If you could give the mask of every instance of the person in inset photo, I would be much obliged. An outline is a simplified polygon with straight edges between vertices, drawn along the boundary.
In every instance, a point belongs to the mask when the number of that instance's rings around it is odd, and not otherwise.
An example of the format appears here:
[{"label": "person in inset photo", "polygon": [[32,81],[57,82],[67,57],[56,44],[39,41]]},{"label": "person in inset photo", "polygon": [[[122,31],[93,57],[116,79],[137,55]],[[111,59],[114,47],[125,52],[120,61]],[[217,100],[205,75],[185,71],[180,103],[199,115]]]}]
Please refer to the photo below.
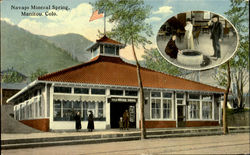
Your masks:
[{"label": "person in inset photo", "polygon": [[210,38],[212,39],[212,43],[214,51],[214,54],[210,57],[214,57],[219,58],[221,57],[220,44],[221,40],[222,42],[223,36],[223,27],[221,22],[219,22],[219,16],[217,15],[213,15],[212,18],[212,23],[210,20],[208,23],[209,27],[211,31],[211,35]]},{"label": "person in inset photo", "polygon": [[167,44],[167,45],[165,49],[165,53],[170,56],[170,58],[176,59],[179,52],[180,54],[181,52],[176,45],[175,41],[176,39],[176,34],[173,34]]},{"label": "person in inset photo", "polygon": [[192,34],[193,30],[193,26],[191,22],[191,20],[189,17],[186,22],[185,30],[184,41],[186,50],[187,49],[192,49],[193,51],[194,47],[193,34],[193,32]]}]

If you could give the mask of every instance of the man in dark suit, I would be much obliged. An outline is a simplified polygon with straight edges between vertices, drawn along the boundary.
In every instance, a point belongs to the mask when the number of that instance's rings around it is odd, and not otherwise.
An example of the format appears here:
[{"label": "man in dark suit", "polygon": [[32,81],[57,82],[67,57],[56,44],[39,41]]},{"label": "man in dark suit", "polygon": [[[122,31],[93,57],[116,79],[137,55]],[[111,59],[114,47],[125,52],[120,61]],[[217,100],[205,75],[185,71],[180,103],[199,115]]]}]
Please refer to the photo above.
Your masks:
[{"label": "man in dark suit", "polygon": [[211,31],[211,37],[210,37],[212,40],[213,45],[214,53],[211,57],[221,58],[219,57],[221,57],[220,44],[221,40],[222,42],[223,36],[223,27],[221,23],[220,21],[219,23],[219,16],[217,15],[213,15],[212,20],[212,24],[211,22],[207,23],[209,24],[209,27]]}]

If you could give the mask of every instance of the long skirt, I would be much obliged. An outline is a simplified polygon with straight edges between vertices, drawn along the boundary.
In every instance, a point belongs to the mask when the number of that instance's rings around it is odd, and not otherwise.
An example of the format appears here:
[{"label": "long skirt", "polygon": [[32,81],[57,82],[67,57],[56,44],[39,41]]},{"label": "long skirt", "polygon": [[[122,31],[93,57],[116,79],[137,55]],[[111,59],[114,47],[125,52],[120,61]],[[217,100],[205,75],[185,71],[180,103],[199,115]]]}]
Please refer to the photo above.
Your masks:
[{"label": "long skirt", "polygon": [[193,51],[194,47],[194,45],[193,37],[192,33],[190,38],[188,38],[188,32],[186,31],[184,38],[185,48],[188,49],[192,49]]},{"label": "long skirt", "polygon": [[87,128],[90,129],[94,129],[94,121],[88,121],[88,125]]}]

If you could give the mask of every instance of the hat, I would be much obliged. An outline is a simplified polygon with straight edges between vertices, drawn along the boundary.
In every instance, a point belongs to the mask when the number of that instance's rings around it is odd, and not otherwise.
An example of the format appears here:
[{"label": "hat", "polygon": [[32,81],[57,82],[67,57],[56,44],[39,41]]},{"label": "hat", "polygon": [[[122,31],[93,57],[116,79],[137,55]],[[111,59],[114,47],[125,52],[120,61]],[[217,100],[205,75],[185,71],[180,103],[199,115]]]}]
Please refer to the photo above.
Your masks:
[{"label": "hat", "polygon": [[219,16],[217,15],[213,15],[212,18],[219,18]]}]

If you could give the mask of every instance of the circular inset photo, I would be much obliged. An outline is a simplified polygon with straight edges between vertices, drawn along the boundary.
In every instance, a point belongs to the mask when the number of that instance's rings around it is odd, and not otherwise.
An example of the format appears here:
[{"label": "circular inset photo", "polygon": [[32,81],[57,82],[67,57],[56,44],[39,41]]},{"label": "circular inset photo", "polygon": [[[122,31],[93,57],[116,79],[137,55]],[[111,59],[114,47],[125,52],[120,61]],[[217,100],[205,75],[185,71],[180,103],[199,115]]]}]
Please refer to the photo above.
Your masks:
[{"label": "circular inset photo", "polygon": [[185,69],[194,70],[203,70],[212,68],[218,66],[222,64],[228,60],[233,56],[237,49],[239,37],[237,32],[234,26],[224,17],[215,13],[208,11],[192,11],[188,12],[180,13],[170,18],[161,26],[159,30],[156,38],[157,44],[159,51],[164,58],[171,63],[177,66]]}]

